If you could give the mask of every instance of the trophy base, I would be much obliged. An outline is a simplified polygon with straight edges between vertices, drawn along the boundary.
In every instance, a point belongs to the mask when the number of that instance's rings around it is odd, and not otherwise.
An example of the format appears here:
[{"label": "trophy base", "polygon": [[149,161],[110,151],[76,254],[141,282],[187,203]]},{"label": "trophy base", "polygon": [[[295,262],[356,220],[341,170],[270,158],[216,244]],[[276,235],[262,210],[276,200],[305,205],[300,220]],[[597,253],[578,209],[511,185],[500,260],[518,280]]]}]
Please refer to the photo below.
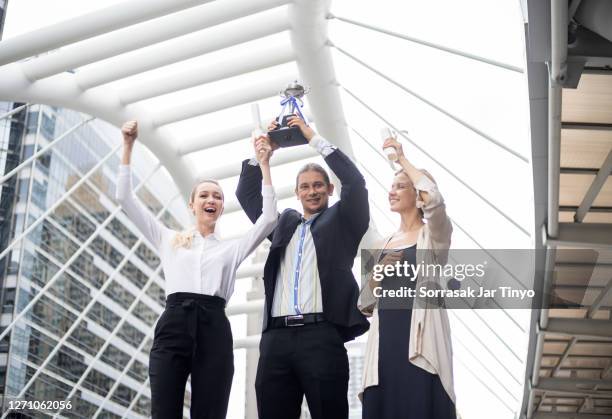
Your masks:
[{"label": "trophy base", "polygon": [[289,147],[303,145],[309,143],[303,135],[299,127],[283,127],[278,129],[274,130],[268,132],[270,139],[274,142],[280,147]]}]

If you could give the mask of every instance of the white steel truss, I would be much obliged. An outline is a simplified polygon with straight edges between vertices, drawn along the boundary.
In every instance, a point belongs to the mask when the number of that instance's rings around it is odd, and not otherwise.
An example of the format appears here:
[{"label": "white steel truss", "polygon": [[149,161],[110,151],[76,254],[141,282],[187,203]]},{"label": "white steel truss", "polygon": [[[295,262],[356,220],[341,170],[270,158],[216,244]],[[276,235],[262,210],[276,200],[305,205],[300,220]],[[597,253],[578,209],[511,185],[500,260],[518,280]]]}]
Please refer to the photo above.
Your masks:
[{"label": "white steel truss", "polygon": [[[235,162],[224,162],[219,166],[190,169],[186,162],[189,156],[199,151],[240,141],[249,137],[253,125],[242,122],[213,132],[204,132],[185,138],[176,135],[177,126],[187,121],[274,97],[287,82],[298,78],[311,88],[308,97],[312,114],[308,116],[322,135],[330,139],[351,157],[355,158],[345,119],[340,92],[352,93],[337,82],[331,55],[333,49],[363,63],[328,39],[327,27],[330,17],[364,27],[519,73],[524,71],[517,67],[330,14],[330,0],[218,0],[214,2],[189,0],[134,0],[128,5],[115,6],[14,38],[0,43],[0,99],[47,104],[76,110],[119,126],[124,120],[137,119],[140,125],[140,139],[170,173],[184,198],[188,197],[194,178],[228,179],[238,175],[241,167]],[[296,65],[297,73],[290,70],[268,77],[246,87],[228,88],[222,94],[194,95],[189,101],[166,108],[151,104],[163,97],[231,79],[246,73],[261,72],[288,64]],[[250,49],[240,57],[221,58],[206,64],[199,64],[174,74],[163,74],[121,85],[122,81],[165,67],[258,40],[265,40],[286,32],[289,38],[285,48],[269,47]],[[423,102],[528,164],[528,158],[511,149],[484,132],[423,97],[416,95]],[[275,166],[297,162],[318,155],[309,148],[277,152],[272,162]],[[118,146],[39,218],[45,219],[84,182],[89,182],[90,177],[118,150]],[[77,252],[0,335],[1,340],[74,260]],[[263,300],[228,306],[228,315],[262,312]],[[119,212],[118,207],[101,223],[94,221],[96,229],[89,239],[79,244],[85,249]],[[248,278],[262,275],[263,263],[239,268],[237,278]],[[528,231],[464,182],[461,183],[528,236]],[[61,136],[0,180],[1,184],[60,141]],[[158,277],[159,266],[126,312],[131,312],[144,295],[151,281],[160,284]],[[259,335],[235,340],[235,348],[251,348],[257,346]],[[295,186],[288,184],[276,188],[278,200],[293,196]],[[1,259],[33,230],[33,224],[0,253]],[[105,283],[105,288],[144,239],[139,239]],[[123,416],[129,415],[141,394],[149,388],[145,380]],[[94,415],[99,416],[119,384],[118,378]],[[372,71],[414,96],[414,93],[378,70],[366,65]],[[510,410],[513,403],[476,378]],[[227,199],[225,213],[241,210],[237,200]],[[92,363],[73,388],[67,398],[80,389]],[[124,376],[137,357],[135,353],[119,376]],[[370,204],[388,219],[388,214],[371,199]],[[138,349],[138,354],[152,335],[149,331]],[[42,371],[55,352],[48,356],[36,374]],[[108,345],[108,340],[95,356],[97,360]],[[21,391],[22,396],[35,379],[35,375]],[[104,292],[103,286],[92,299],[90,305]],[[120,322],[109,336],[114,336],[121,326]],[[0,117],[9,117],[19,110],[14,110]],[[513,393],[498,382],[512,398]],[[411,142],[404,132],[399,135]],[[492,331],[490,324],[479,318]],[[367,163],[360,166],[367,172]],[[455,224],[469,236],[467,230]]]}]

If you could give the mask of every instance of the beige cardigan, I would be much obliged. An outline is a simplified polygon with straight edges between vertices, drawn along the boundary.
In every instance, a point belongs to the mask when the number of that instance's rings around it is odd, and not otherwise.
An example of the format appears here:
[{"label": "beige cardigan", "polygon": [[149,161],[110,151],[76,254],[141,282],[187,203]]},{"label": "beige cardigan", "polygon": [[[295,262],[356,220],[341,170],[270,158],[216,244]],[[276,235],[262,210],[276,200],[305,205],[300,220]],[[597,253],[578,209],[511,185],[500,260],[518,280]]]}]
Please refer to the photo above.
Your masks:
[{"label": "beige cardigan", "polygon": [[[443,386],[452,401],[455,402],[455,397],[453,381],[452,349],[449,320],[445,309],[421,308],[425,301],[415,302],[412,311],[408,359],[415,365],[433,374],[439,374]],[[428,192],[430,199],[426,206],[423,201],[417,201],[417,206],[422,208],[427,223],[420,230],[417,241],[417,262],[446,264],[452,231],[452,224],[446,213],[444,201],[435,184],[424,175],[414,187],[419,191]],[[362,389],[359,395],[360,399],[365,388],[378,385],[379,332],[377,302],[368,284],[362,287],[359,304],[361,311],[372,316],[365,353]],[[417,289],[430,281],[438,283],[438,279],[420,275],[416,280]]]}]

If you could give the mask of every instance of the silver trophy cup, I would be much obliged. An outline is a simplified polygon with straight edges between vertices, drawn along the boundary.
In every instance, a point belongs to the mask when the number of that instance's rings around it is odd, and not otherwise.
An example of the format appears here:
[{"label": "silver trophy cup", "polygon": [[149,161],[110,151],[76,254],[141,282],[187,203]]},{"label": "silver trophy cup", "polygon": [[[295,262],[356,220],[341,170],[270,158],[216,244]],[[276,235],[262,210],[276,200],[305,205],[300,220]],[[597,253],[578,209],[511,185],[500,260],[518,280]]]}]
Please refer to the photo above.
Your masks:
[{"label": "silver trophy cup", "polygon": [[308,124],[306,119],[301,110],[303,106],[302,98],[308,93],[306,88],[296,80],[287,86],[280,94],[282,98],[281,103],[282,108],[280,114],[276,119],[279,125],[273,130],[268,132],[269,138],[281,147],[288,147],[307,144],[308,142],[298,127],[288,127],[288,119],[293,116],[297,116],[301,118]]}]

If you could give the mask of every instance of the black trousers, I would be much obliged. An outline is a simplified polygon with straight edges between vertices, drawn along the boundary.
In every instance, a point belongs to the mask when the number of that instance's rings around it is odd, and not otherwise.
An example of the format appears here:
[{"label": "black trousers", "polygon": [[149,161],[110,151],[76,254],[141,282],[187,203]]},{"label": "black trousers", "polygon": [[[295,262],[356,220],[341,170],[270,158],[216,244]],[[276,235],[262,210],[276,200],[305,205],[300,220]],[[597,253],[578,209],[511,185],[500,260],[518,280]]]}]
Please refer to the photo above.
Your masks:
[{"label": "black trousers", "polygon": [[259,419],[298,419],[304,394],[313,419],[348,419],[348,403],[347,398],[349,374],[348,358],[343,340],[335,327],[328,322],[293,327],[270,329],[263,333],[260,344],[260,355],[255,384]]},{"label": "black trousers", "polygon": [[183,402],[187,378],[191,373],[191,418],[204,419],[225,419],[234,371],[233,358],[233,342],[230,325],[224,311],[225,300],[219,297],[189,293],[173,293],[167,297],[166,308],[157,323],[150,355],[149,370],[151,393],[152,419],[183,419]]}]

